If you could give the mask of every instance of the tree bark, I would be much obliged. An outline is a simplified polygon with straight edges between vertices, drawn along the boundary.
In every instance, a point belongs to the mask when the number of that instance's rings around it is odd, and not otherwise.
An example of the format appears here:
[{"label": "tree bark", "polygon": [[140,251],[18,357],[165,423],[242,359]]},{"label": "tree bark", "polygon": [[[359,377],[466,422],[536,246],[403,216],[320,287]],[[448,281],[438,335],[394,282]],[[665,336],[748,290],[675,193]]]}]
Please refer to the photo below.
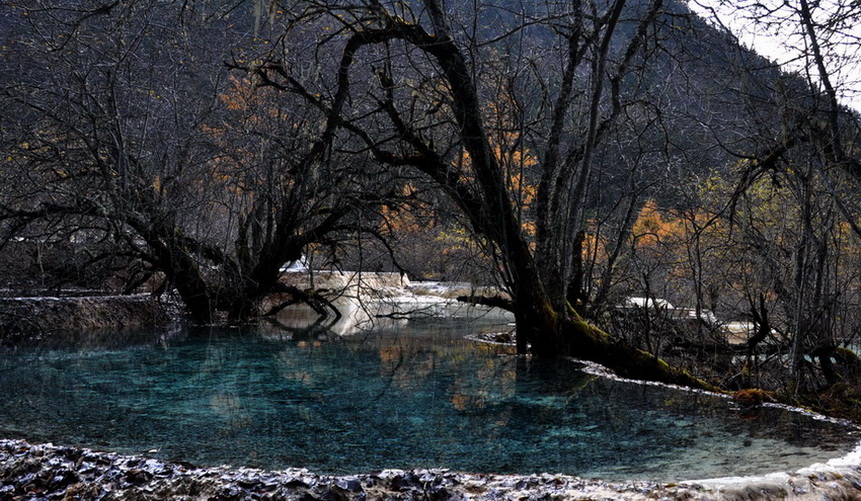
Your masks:
[{"label": "tree bark", "polygon": [[[291,78],[286,68],[274,62],[259,66],[260,80],[280,88],[289,89],[306,98],[310,105],[324,109],[327,116],[323,139],[332,138],[337,127],[343,128],[362,140],[378,161],[395,166],[411,165],[430,177],[449,195],[469,221],[474,231],[489,242],[499,259],[501,276],[511,295],[511,307],[517,324],[517,352],[523,354],[528,350],[537,357],[556,357],[575,356],[605,365],[625,377],[645,379],[709,389],[714,388],[683,371],[672,368],[658,358],[624,344],[585,322],[565,300],[568,280],[539,269],[535,252],[523,230],[514,203],[506,187],[506,173],[495,153],[484,124],[483,104],[478,91],[478,77],[453,37],[439,0],[424,0],[433,29],[432,34],[419,24],[388,12],[379,4],[365,13],[368,17],[363,25],[352,25],[353,32],[343,46],[331,105],[326,107],[316,95]],[[384,97],[375,99],[379,104],[379,112],[390,121],[392,129],[379,131],[385,137],[393,133],[400,141],[395,153],[384,148],[388,141],[378,138],[351,118],[345,108],[349,105],[352,67],[360,50],[372,45],[387,45],[397,39],[427,55],[443,78],[453,121],[449,132],[456,138],[441,154],[410,121],[401,116],[387,88],[392,88],[394,80],[386,73],[378,75]],[[582,217],[582,212],[560,206],[572,198],[568,190],[575,189],[577,199],[583,199],[586,187],[583,174],[577,179],[572,172],[557,171],[553,175],[562,177],[562,185],[553,185],[554,192],[564,192],[543,209],[550,219],[537,222],[546,234],[557,232],[549,259],[565,267],[571,262],[570,241],[571,217]],[[616,0],[609,18],[610,26],[600,39],[600,61],[594,78],[602,79],[613,30],[625,0]],[[602,84],[598,83],[593,88],[587,143],[594,143],[600,133],[598,105],[602,94]],[[446,156],[448,152],[462,150],[468,153],[470,171],[466,173]],[[623,57],[623,65],[629,61],[638,42],[633,41]],[[573,65],[579,49],[575,40],[569,40]],[[553,122],[560,124],[569,103],[565,102]],[[569,66],[565,78],[570,86],[575,74],[573,66]],[[550,209],[551,205],[566,213],[564,217]],[[657,11],[658,1],[652,4],[651,16]],[[275,84],[276,78],[284,78],[285,84]],[[614,103],[614,111],[620,110],[619,103]],[[565,271],[551,266],[548,270]],[[558,140],[558,132],[550,140]],[[555,146],[549,148],[552,157]]]}]

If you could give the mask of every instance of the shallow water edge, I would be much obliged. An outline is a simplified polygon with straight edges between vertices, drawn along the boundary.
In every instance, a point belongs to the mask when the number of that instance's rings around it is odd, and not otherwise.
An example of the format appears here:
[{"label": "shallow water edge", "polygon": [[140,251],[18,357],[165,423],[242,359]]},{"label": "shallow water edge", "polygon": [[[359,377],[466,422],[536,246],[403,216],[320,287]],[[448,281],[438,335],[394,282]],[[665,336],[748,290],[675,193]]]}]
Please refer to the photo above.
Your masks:
[{"label": "shallow water edge", "polygon": [[745,411],[727,399],[586,375],[569,361],[540,362],[511,357],[508,350],[462,340],[464,331],[477,332],[479,326],[433,320],[360,336],[326,339],[284,339],[281,331],[205,329],[186,332],[166,342],[86,348],[21,350],[0,359],[0,437],[106,450],[204,466],[233,465],[273,470],[300,467],[331,476],[388,469],[441,468],[459,471],[522,475],[545,471],[614,482],[640,480],[657,483],[794,470],[846,454],[858,446],[858,430],[833,423],[818,423],[805,416],[766,408]]},{"label": "shallow water edge", "polygon": [[826,464],[815,465],[790,474],[773,474],[757,477],[727,478],[669,484],[642,482],[614,483],[553,474],[513,475],[474,474],[431,469],[409,470],[390,470],[346,476],[317,475],[305,469],[268,470],[221,467],[202,468],[148,458],[44,444],[33,444],[19,440],[0,439],[0,499],[60,499],[151,500],[155,499],[284,500],[366,501],[373,499],[479,500],[601,500],[610,499],[633,500],[662,499],[670,500],[861,499],[861,449]]}]

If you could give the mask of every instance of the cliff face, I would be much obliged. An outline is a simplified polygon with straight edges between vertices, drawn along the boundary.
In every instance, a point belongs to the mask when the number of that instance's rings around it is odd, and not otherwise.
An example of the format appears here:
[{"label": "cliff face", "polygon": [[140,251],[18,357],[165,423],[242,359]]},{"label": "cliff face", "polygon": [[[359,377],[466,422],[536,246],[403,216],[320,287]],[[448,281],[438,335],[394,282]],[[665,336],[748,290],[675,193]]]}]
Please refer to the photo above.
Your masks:
[{"label": "cliff face", "polygon": [[165,305],[149,295],[126,296],[66,297],[0,298],[0,342],[7,342],[35,336],[49,336],[58,332],[88,329],[157,326],[166,324],[171,318]]}]

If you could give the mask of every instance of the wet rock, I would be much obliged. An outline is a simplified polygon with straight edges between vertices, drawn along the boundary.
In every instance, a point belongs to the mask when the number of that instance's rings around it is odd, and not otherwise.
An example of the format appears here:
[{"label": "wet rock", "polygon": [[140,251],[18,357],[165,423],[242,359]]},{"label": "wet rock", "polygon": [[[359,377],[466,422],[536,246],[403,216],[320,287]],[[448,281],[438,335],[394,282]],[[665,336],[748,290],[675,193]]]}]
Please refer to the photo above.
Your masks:
[{"label": "wet rock", "polygon": [[56,472],[53,477],[49,483],[49,487],[52,489],[57,489],[64,488],[74,483],[78,483],[79,479],[78,475],[74,472],[69,470],[61,470]]},{"label": "wet rock", "polygon": [[300,480],[295,479],[291,479],[284,483],[284,487],[294,489],[309,488],[310,485]]},{"label": "wet rock", "polygon": [[356,477],[344,477],[336,480],[335,483],[336,486],[346,491],[353,492],[358,492],[362,490],[362,483],[360,479]]},{"label": "wet rock", "polygon": [[133,469],[126,472],[124,478],[127,483],[135,485],[141,485],[151,481],[153,478],[153,474],[145,470],[141,469]]},{"label": "wet rock", "polygon": [[501,333],[496,336],[494,340],[499,343],[513,343],[514,341],[513,336],[509,333]]},{"label": "wet rock", "polygon": [[195,468],[140,457],[24,443],[20,441],[0,440],[0,500],[29,499],[59,499],[150,500],[164,499],[244,501],[249,500],[362,501],[383,499],[441,501],[510,501],[598,499],[649,500],[766,499],[783,496],[795,499],[861,499],[861,470],[856,466],[844,466],[840,471],[820,470],[780,477],[729,481],[718,479],[709,482],[662,485],[646,482],[609,483],[562,475],[474,475],[443,470],[391,470],[370,474],[335,476],[316,475],[303,469],[268,471],[245,468]]},{"label": "wet rock", "polygon": [[235,486],[226,486],[221,488],[212,501],[239,501],[242,497],[243,491]]},{"label": "wet rock", "polygon": [[336,486],[332,486],[323,493],[320,498],[323,501],[350,501],[350,496],[348,495],[348,491],[341,489]]},{"label": "wet rock", "polygon": [[415,484],[415,476],[412,474],[408,474],[404,475],[397,475],[389,481],[389,488],[396,491],[405,491],[411,489]]}]

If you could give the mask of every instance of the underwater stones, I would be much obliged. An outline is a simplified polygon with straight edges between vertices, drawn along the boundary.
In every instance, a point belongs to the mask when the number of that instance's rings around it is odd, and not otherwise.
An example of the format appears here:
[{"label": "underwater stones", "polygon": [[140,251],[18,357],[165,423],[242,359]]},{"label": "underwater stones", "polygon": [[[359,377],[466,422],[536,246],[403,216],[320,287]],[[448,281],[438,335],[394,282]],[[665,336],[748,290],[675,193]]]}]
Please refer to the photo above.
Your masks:
[{"label": "underwater stones", "polygon": [[134,485],[141,485],[150,481],[153,479],[153,475],[145,470],[139,469],[134,469],[126,472],[124,476],[124,480],[128,483]]},{"label": "underwater stones", "polygon": [[149,499],[268,500],[284,499],[312,501],[367,501],[373,499],[423,499],[433,501],[543,499],[589,485],[604,490],[604,483],[589,484],[573,477],[546,475],[526,476],[474,475],[429,469],[407,470],[387,470],[370,474],[339,476],[316,475],[304,469],[269,471],[245,468],[231,469],[227,467],[199,468],[169,463],[154,459],[54,446],[50,444],[34,445],[22,441],[0,440],[0,499]]}]

